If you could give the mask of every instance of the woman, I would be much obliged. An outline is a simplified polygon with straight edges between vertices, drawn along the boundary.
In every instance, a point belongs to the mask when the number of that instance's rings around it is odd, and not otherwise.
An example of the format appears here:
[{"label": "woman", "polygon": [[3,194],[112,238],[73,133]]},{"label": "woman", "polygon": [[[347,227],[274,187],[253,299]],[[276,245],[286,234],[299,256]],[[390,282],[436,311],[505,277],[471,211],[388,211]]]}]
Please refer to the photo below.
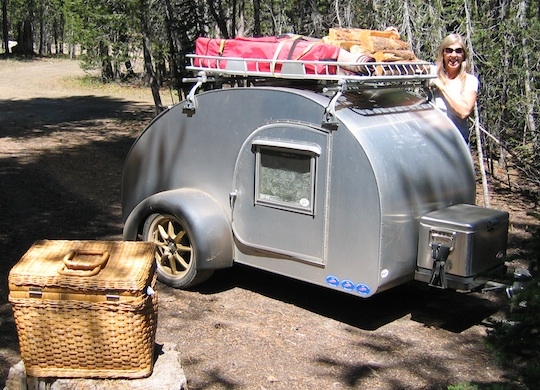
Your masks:
[{"label": "woman", "polygon": [[467,142],[469,137],[469,126],[467,120],[473,109],[476,101],[479,85],[479,81],[474,75],[470,74],[470,64],[468,60],[469,56],[463,38],[458,34],[451,34],[443,39],[439,48],[437,60],[437,79],[433,82],[437,88],[435,99],[436,106],[443,110],[455,124]]}]

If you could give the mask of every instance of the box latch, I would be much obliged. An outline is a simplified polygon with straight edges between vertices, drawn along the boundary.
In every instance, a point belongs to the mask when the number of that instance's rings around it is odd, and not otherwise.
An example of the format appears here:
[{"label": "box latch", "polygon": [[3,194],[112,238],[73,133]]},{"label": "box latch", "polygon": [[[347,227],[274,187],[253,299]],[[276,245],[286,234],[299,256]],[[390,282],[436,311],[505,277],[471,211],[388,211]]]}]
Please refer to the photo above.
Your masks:
[{"label": "box latch", "polygon": [[447,288],[445,273],[446,262],[451,251],[454,250],[456,233],[454,232],[447,232],[430,230],[430,241],[429,245],[431,249],[433,263],[430,281],[429,284],[430,286],[443,289]]}]

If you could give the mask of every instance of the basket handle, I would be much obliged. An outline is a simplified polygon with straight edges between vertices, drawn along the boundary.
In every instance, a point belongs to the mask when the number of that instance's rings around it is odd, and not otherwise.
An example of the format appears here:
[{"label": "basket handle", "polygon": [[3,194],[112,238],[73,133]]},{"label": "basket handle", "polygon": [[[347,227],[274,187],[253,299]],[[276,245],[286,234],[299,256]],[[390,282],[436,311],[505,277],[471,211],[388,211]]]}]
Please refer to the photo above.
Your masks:
[{"label": "basket handle", "polygon": [[[95,251],[71,250],[63,257],[63,262],[58,269],[58,274],[69,276],[93,276],[100,272],[106,263],[110,255],[108,251]],[[78,261],[74,259],[77,255],[94,257],[90,260],[86,259],[85,261],[80,260]]]}]

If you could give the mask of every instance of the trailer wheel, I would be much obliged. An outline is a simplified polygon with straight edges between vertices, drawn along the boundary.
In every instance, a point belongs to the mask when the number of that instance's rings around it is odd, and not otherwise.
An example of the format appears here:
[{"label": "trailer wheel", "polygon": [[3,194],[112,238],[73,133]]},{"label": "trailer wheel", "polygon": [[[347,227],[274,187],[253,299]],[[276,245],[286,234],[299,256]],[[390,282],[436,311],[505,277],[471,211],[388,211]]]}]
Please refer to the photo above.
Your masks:
[{"label": "trailer wheel", "polygon": [[188,230],[180,220],[174,216],[169,214],[152,214],[145,222],[142,233],[142,239],[156,244],[156,249],[155,256],[157,264],[157,275],[159,280],[167,285],[176,288],[186,288],[201,283],[206,280],[213,274],[214,270],[197,270],[197,250],[192,241]]}]

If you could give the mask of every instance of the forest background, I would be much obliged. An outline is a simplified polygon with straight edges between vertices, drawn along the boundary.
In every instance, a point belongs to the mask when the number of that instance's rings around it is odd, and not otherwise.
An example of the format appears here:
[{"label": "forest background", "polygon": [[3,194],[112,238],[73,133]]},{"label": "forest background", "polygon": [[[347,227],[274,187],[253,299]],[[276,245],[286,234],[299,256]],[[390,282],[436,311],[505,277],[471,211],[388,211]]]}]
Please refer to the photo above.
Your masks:
[{"label": "forest background", "polygon": [[[434,63],[439,43],[446,34],[457,32],[466,38],[472,58],[473,73],[479,77],[481,87],[475,112],[477,131],[471,134],[480,134],[487,161],[497,161],[506,167],[508,157],[527,179],[524,183],[511,183],[509,177],[500,178],[519,190],[531,191],[540,184],[539,83],[540,59],[540,0],[398,0],[225,0],[2,0],[2,50],[25,55],[78,55],[87,68],[99,68],[103,81],[115,81],[139,76],[152,88],[157,112],[161,105],[158,89],[165,84],[177,91],[180,100],[189,86],[180,81],[185,77],[186,54],[194,52],[194,39],[200,36],[227,38],[250,36],[280,35],[290,33],[314,37],[324,37],[332,27],[350,27],[383,30],[392,25],[400,31],[402,39],[408,42],[418,58]],[[11,48],[10,41],[17,41],[17,46]],[[487,164],[493,173],[493,164]]]}]

